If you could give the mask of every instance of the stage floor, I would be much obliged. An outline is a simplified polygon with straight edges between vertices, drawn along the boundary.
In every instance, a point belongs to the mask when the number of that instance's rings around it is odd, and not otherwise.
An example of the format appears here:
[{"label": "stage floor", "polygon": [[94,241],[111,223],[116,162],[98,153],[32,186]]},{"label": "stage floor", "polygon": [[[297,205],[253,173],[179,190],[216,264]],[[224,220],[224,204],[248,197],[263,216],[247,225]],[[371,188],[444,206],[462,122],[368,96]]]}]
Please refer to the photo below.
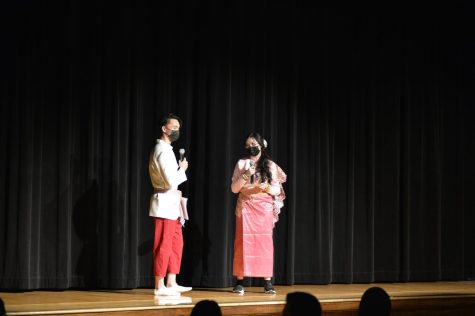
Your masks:
[{"label": "stage floor", "polygon": [[264,294],[261,288],[254,287],[246,288],[246,293],[242,296],[232,293],[230,288],[219,289],[215,288],[196,288],[192,291],[185,293],[179,298],[154,298],[152,289],[81,291],[74,290],[58,291],[0,292],[0,296],[5,302],[7,315],[44,315],[77,314],[112,313],[116,315],[144,312],[144,315],[158,312],[162,315],[188,315],[194,305],[200,300],[209,299],[217,301],[222,308],[224,315],[268,314],[273,315],[279,314],[285,303],[286,294],[290,292],[301,291],[313,294],[320,300],[324,311],[331,312],[347,310],[349,316],[354,312],[364,291],[371,286],[378,286],[384,288],[390,296],[394,307],[398,301],[420,306],[422,302],[430,302],[435,309],[440,309],[440,302],[452,302],[458,306],[462,303],[453,301],[462,299],[467,308],[475,308],[475,281],[465,282],[436,282],[402,283],[350,284],[276,286],[277,294],[273,295]]}]

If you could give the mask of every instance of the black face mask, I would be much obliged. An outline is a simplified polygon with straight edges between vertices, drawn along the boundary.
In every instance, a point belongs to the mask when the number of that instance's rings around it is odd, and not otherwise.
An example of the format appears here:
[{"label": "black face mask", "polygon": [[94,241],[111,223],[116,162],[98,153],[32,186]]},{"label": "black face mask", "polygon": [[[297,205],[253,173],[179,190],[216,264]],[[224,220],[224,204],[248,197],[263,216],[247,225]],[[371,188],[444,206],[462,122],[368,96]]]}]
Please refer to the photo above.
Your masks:
[{"label": "black face mask", "polygon": [[248,151],[249,155],[254,156],[255,156],[259,155],[260,151],[261,150],[257,147],[249,147],[245,149]]},{"label": "black face mask", "polygon": [[169,138],[171,142],[173,142],[179,139],[180,135],[180,134],[179,130],[172,130],[170,134],[169,136],[168,134],[168,138]]}]

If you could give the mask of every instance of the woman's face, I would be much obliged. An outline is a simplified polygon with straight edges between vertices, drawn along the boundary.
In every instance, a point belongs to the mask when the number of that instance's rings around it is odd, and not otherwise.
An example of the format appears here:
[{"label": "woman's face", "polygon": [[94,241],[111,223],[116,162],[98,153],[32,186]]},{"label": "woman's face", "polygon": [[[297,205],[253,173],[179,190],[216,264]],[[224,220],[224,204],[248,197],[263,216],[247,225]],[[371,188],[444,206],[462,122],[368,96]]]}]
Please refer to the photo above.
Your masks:
[{"label": "woman's face", "polygon": [[251,137],[246,140],[245,147],[249,154],[252,160],[257,160],[260,158],[261,152],[261,147],[257,141],[253,138],[252,139]]},{"label": "woman's face", "polygon": [[254,138],[250,137],[246,140],[245,146],[246,150],[250,148],[251,147],[257,147],[260,151],[261,147],[259,144]]}]

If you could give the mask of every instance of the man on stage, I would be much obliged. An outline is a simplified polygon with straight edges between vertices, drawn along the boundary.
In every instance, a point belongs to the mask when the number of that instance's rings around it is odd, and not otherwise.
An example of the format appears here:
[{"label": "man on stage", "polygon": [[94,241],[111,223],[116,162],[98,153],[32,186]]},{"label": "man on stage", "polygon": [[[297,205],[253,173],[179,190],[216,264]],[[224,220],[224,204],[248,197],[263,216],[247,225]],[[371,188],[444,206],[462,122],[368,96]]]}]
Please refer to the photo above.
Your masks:
[{"label": "man on stage", "polygon": [[153,253],[154,265],[155,285],[154,296],[180,296],[181,292],[191,291],[192,287],[184,287],[177,284],[176,275],[180,272],[180,268],[183,246],[182,225],[187,218],[186,205],[186,200],[178,189],[178,185],[188,180],[185,173],[189,165],[185,157],[177,163],[171,143],[178,139],[181,125],[180,117],[170,114],[161,123],[161,136],[150,156],[149,165],[149,172],[154,191],[150,204],[150,211],[149,215],[153,217],[155,222],[155,232]]}]

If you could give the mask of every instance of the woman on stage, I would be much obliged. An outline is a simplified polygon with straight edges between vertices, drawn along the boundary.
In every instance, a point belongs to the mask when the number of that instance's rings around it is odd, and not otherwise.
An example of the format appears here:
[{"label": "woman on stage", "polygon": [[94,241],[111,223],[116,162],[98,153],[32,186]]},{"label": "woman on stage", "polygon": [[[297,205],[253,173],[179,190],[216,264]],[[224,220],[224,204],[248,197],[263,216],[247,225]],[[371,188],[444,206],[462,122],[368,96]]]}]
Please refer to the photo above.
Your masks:
[{"label": "woman on stage", "polygon": [[276,293],[271,281],[273,274],[273,227],[278,218],[285,196],[282,185],[286,180],[286,175],[278,165],[272,161],[266,151],[267,143],[258,133],[252,133],[246,138],[245,147],[249,154],[248,157],[239,160],[235,167],[232,179],[231,189],[233,193],[239,193],[235,212],[236,216],[236,228],[234,246],[233,275],[238,279],[233,291],[235,293],[244,294],[243,277],[261,277],[265,279],[264,292],[271,295]]}]

